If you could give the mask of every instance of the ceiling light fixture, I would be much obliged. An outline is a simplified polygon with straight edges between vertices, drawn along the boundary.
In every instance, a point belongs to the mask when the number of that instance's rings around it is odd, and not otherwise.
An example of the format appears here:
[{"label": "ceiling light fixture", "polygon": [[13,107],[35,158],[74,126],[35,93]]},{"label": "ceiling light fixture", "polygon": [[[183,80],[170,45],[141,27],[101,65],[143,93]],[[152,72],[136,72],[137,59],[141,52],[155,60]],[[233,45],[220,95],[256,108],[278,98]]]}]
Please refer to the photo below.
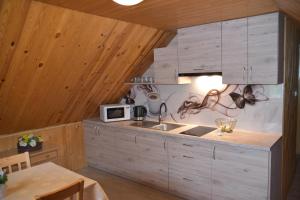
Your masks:
[{"label": "ceiling light fixture", "polygon": [[140,3],[144,0],[113,0],[114,2],[120,4],[120,5],[129,6],[135,5]]}]

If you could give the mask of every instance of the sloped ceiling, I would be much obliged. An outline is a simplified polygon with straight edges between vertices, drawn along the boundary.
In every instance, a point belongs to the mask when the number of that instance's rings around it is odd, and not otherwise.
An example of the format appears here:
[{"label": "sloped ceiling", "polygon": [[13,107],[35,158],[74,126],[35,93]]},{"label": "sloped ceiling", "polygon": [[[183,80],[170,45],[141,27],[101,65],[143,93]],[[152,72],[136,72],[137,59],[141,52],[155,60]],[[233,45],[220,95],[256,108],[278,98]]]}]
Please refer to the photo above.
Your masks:
[{"label": "sloped ceiling", "polygon": [[[274,0],[145,0],[141,3],[137,5],[128,7],[119,5],[110,0],[38,0],[40,1],[52,4],[101,16],[105,16],[109,17],[146,25],[163,29],[174,29],[212,22],[244,17],[248,16],[257,15],[270,12],[278,11],[278,8]],[[288,0],[279,0],[283,2]]]},{"label": "sloped ceiling", "polygon": [[149,27],[83,13],[34,1],[24,0],[0,0],[0,134],[8,133],[82,120],[89,117],[98,116],[98,105],[104,103],[111,103],[118,102],[122,96],[129,88],[123,83],[132,77],[143,73],[152,62],[153,56],[152,48],[165,46],[176,34]]}]

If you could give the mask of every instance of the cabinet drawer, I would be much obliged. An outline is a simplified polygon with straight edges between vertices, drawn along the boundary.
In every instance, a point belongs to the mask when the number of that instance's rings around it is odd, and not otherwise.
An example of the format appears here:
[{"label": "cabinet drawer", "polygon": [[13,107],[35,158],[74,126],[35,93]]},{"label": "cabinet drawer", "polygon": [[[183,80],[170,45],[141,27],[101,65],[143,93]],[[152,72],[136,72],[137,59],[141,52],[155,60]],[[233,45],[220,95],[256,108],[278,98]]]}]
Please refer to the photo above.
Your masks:
[{"label": "cabinet drawer", "polygon": [[36,155],[34,155],[30,156],[30,160],[32,165],[34,165],[46,162],[53,161],[57,160],[58,156],[58,154],[56,150],[48,152],[47,152]]},{"label": "cabinet drawer", "polygon": [[205,200],[209,200],[211,195],[211,187],[210,180],[209,178],[204,180],[204,179],[200,180],[196,178],[193,176],[179,174],[175,174],[171,172],[170,171],[169,178],[169,188],[170,192],[174,193],[185,198],[189,199],[200,200],[198,199]]},{"label": "cabinet drawer", "polygon": [[167,144],[168,152],[172,155],[180,155],[183,153],[195,157],[198,155],[202,157],[210,158],[211,160],[212,156],[212,144],[210,143],[199,141],[191,140],[187,139],[177,138],[173,137],[172,139],[171,137],[167,139]]}]

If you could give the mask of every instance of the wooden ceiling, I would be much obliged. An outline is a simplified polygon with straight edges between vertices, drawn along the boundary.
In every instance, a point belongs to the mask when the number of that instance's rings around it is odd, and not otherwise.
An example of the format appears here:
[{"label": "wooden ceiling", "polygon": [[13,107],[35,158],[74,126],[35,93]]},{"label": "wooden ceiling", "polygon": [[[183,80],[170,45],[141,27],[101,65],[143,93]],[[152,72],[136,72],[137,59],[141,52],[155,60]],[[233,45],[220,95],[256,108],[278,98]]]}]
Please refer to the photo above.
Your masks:
[{"label": "wooden ceiling", "polygon": [[300,22],[300,1],[298,0],[274,0],[277,4],[277,5],[281,11],[285,12],[287,14],[299,22]]},{"label": "wooden ceiling", "polygon": [[278,10],[276,3],[272,0],[145,0],[141,3],[135,6],[128,7],[119,5],[110,0],[38,0],[43,2],[60,6],[93,14],[103,16],[119,19],[135,23],[142,24],[162,29],[173,29],[218,21],[255,15],[276,11]]},{"label": "wooden ceiling", "polygon": [[77,121],[93,116],[98,116],[98,104],[118,102],[128,87],[123,83],[133,76],[143,73],[152,62],[153,56],[152,48],[165,46],[174,36],[174,32],[168,32],[149,27],[88,14],[29,0],[0,0],[0,134],[8,133]]}]

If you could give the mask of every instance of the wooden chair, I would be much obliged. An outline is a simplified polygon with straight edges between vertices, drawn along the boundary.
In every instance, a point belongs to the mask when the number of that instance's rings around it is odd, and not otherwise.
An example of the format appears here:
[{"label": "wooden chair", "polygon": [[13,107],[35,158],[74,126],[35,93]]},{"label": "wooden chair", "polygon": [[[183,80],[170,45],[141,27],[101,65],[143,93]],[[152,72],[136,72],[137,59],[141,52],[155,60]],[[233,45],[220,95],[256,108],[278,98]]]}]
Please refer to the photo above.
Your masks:
[{"label": "wooden chair", "polygon": [[7,173],[12,173],[16,171],[19,171],[23,169],[31,167],[30,161],[29,154],[30,153],[26,152],[24,153],[23,153],[7,157],[3,158],[0,159],[0,168]]},{"label": "wooden chair", "polygon": [[55,191],[47,193],[48,194],[39,195],[35,197],[35,200],[63,200],[68,198],[72,199],[76,199],[74,197],[78,192],[78,200],[83,200],[83,193],[84,185],[84,181],[83,179],[79,179],[73,183]]}]

